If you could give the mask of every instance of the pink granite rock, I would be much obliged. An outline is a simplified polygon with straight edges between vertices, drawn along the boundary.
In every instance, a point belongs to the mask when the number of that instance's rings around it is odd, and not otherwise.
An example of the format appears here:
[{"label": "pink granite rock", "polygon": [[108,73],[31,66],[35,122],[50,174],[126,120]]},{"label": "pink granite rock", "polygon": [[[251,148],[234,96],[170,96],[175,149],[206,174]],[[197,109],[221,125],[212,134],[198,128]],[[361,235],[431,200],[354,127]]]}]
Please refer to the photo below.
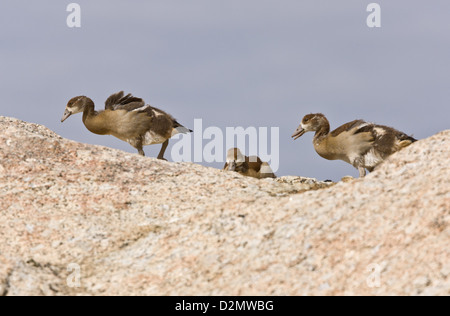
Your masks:
[{"label": "pink granite rock", "polygon": [[169,163],[98,146],[86,145],[63,139],[44,127],[0,116],[0,295],[386,295],[450,295],[450,193],[449,186],[450,130],[416,143],[393,156],[376,171],[365,178],[331,185],[308,179],[257,180],[189,163]]}]

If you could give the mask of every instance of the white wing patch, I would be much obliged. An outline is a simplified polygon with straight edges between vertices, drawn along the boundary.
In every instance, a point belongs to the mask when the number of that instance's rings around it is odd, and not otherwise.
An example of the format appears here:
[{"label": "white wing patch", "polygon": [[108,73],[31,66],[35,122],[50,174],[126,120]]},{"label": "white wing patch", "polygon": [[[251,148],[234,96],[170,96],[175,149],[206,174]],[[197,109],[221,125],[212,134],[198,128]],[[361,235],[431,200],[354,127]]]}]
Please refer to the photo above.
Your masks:
[{"label": "white wing patch", "polygon": [[378,136],[381,136],[379,137],[386,135],[386,130],[380,127],[374,127],[374,130]]},{"label": "white wing patch", "polygon": [[133,112],[138,112],[143,111],[151,107],[149,105],[145,105],[145,106],[138,108],[132,111]]},{"label": "white wing patch", "polygon": [[367,126],[372,125],[371,123],[365,122],[353,128],[358,130],[360,129]]},{"label": "white wing patch", "polygon": [[156,110],[153,110],[153,112],[155,115],[155,117],[165,116],[165,114],[160,112]]}]

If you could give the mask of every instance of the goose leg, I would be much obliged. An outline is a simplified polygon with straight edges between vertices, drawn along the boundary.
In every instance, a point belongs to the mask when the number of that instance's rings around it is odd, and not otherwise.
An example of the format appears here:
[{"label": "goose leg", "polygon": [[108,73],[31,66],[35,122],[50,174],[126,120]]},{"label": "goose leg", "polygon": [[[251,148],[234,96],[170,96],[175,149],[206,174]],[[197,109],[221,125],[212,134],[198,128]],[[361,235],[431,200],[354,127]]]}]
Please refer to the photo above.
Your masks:
[{"label": "goose leg", "polygon": [[359,168],[358,166],[359,174],[360,178],[364,178],[366,176],[366,172],[365,168],[360,166]]},{"label": "goose leg", "polygon": [[145,153],[143,149],[142,141],[140,140],[139,140],[134,144],[133,145],[138,151],[139,155],[144,156],[145,156]]},{"label": "goose leg", "polygon": [[157,158],[161,160],[163,160],[167,161],[168,160],[164,159],[164,154],[168,146],[169,142],[169,140],[166,140],[162,145],[162,147],[160,152]]}]

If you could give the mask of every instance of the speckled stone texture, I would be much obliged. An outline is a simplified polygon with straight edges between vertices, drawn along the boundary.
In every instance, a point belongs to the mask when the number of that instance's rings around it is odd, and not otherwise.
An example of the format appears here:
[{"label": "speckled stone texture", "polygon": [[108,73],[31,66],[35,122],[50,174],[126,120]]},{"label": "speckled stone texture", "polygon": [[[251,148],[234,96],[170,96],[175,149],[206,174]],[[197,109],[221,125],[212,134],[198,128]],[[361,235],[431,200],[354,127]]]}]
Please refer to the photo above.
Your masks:
[{"label": "speckled stone texture", "polygon": [[257,180],[193,164],[164,162],[98,146],[86,145],[63,139],[44,127],[0,116],[0,295],[450,295],[450,197],[449,186],[450,130],[416,143],[393,156],[376,171],[365,178],[332,184],[302,178],[288,177],[276,180]]}]

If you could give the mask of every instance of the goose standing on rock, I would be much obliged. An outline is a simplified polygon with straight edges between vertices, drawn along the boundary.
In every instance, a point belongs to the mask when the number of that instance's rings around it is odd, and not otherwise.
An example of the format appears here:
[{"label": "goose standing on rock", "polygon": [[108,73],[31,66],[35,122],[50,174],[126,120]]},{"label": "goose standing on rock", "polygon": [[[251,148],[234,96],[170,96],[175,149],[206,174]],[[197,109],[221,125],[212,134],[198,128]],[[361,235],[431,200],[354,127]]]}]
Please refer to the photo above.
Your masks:
[{"label": "goose standing on rock", "polygon": [[79,113],[83,113],[82,121],[88,130],[94,134],[103,135],[111,135],[128,143],[132,146],[137,149],[140,155],[145,156],[143,146],[158,144],[163,144],[157,159],[165,160],[164,154],[169,143],[169,139],[173,136],[180,133],[190,133],[192,131],[179,124],[172,116],[161,110],[146,104],[143,99],[135,97],[130,94],[125,95],[123,91],[112,95],[105,101],[105,110],[96,112],[94,103],[91,99],[85,96],[80,96],[72,98],[68,103],[64,114],[61,121],[63,122],[72,115]]},{"label": "goose standing on rock", "polygon": [[292,137],[296,140],[307,132],[315,132],[313,142],[316,152],[322,157],[329,160],[342,160],[352,165],[359,170],[360,177],[366,176],[366,169],[371,172],[388,157],[394,153],[411,144],[417,140],[393,128],[366,122],[362,120],[356,120],[343,125],[330,133],[330,123],[324,115],[319,113],[306,115],[303,119],[300,125]]},{"label": "goose standing on rock", "polygon": [[251,177],[259,179],[272,178],[276,178],[270,166],[267,162],[262,162],[260,158],[256,156],[252,156],[250,157],[244,156],[238,148],[233,148],[228,151],[227,156],[226,163],[223,170],[236,172],[244,176]]}]

